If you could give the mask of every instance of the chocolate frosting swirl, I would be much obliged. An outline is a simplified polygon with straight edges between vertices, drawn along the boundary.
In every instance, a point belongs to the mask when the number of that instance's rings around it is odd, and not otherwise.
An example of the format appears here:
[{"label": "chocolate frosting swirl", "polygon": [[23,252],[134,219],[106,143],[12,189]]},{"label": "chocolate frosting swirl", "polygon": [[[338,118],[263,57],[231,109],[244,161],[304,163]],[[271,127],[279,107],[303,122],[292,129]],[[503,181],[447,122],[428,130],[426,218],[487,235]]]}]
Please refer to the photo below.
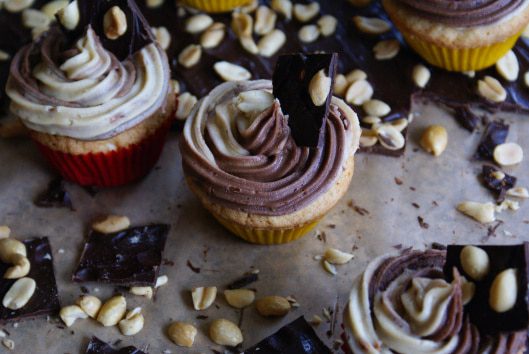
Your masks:
[{"label": "chocolate frosting swirl", "polygon": [[[271,82],[266,80],[249,82],[227,83],[219,86],[198,104],[187,120],[181,145],[185,174],[215,203],[240,211],[272,216],[289,214],[304,207],[330,188],[342,171],[345,161],[354,153],[353,140],[353,127],[345,112],[338,105],[333,104],[326,125],[326,140],[323,148],[314,148],[298,147],[291,136],[287,119],[281,110],[280,104],[267,90],[271,90]],[[250,116],[240,111],[234,102],[241,92],[257,92],[262,96],[268,97],[269,103],[262,111]]]},{"label": "chocolate frosting swirl", "polygon": [[12,101],[10,109],[17,116],[31,129],[47,133],[62,135],[85,140],[95,140],[107,138],[123,131],[139,123],[164,105],[168,95],[170,74],[167,59],[164,52],[154,44],[150,44],[124,61],[119,61],[114,54],[104,48],[96,33],[89,26],[84,36],[78,40],[73,47],[69,46],[63,33],[57,28],[53,28],[38,41],[22,48],[13,59],[6,91]]},{"label": "chocolate frosting swirl", "polygon": [[404,4],[411,10],[417,13],[422,17],[451,26],[462,27],[467,27],[492,24],[504,18],[519,8],[526,0],[397,0]]},{"label": "chocolate frosting swirl", "polygon": [[351,335],[348,339],[348,346],[354,354],[363,353],[467,354],[476,353],[519,354],[525,347],[526,334],[525,331],[498,335],[494,337],[482,337],[476,327],[471,324],[464,314],[463,297],[463,284],[467,281],[454,270],[454,282],[448,283],[444,278],[442,269],[446,258],[446,252],[435,250],[405,252],[397,256],[382,256],[371,262],[362,275],[355,280],[345,320],[351,331]]}]

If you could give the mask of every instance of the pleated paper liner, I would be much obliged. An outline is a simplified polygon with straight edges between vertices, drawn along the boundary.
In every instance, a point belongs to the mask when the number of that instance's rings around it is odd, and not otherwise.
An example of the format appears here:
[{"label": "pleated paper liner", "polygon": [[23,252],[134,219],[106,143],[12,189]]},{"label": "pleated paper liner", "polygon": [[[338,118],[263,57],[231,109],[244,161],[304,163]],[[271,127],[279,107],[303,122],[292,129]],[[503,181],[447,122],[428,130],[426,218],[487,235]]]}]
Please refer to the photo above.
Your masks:
[{"label": "pleated paper liner", "polygon": [[184,5],[188,6],[210,13],[216,13],[227,12],[231,11],[236,8],[242,6],[247,5],[252,1],[248,0],[181,0],[180,3]]},{"label": "pleated paper liner", "polygon": [[50,164],[66,179],[82,186],[109,187],[121,186],[138,180],[145,176],[154,166],[160,157],[172,120],[170,119],[156,131],[138,143],[113,151],[102,153],[91,153],[76,155],[52,149],[34,139],[40,151]]}]

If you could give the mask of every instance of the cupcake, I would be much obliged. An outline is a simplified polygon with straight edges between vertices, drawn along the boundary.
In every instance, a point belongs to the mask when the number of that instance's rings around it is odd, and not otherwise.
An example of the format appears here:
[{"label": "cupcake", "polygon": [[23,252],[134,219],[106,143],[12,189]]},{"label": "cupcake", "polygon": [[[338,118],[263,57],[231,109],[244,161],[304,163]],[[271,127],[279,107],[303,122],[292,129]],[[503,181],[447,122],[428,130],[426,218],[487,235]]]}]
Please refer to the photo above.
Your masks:
[{"label": "cupcake", "polygon": [[[407,251],[399,254],[385,255],[373,260],[354,282],[347,309],[344,315],[344,351],[349,354],[374,353],[406,353],[423,354],[444,353],[448,354],[485,353],[520,354],[526,350],[527,323],[522,323],[517,330],[509,328],[508,317],[500,316],[518,316],[515,311],[500,314],[490,310],[488,303],[490,283],[487,279],[496,277],[496,272],[508,263],[503,256],[490,258],[490,277],[478,281],[474,279],[461,268],[459,263],[461,246],[449,246],[448,252],[443,250]],[[507,248],[521,246],[486,246],[488,255],[494,256],[494,248],[510,252]],[[525,276],[520,274],[520,283],[527,282]],[[521,305],[525,304],[527,313],[526,299],[519,299]],[[491,320],[494,316],[504,320]],[[483,298],[487,299],[486,303],[482,302]],[[525,260],[518,259],[522,264]]]},{"label": "cupcake", "polygon": [[147,24],[133,1],[80,0],[71,3],[68,8],[71,18],[61,19],[70,29],[54,27],[33,43],[22,48],[13,58],[6,90],[11,100],[10,110],[29,129],[31,137],[50,164],[65,178],[81,185],[105,187],[122,185],[139,179],[148,173],[160,156],[166,135],[173,119],[176,102],[170,83],[170,70],[166,54],[156,43]]},{"label": "cupcake", "polygon": [[430,64],[452,71],[474,71],[489,67],[506,54],[515,44],[522,32],[529,22],[529,2],[524,0],[458,0],[383,0],[383,5],[387,12],[410,46]]},{"label": "cupcake", "polygon": [[217,13],[228,12],[233,10],[239,7],[247,5],[251,3],[251,0],[180,0],[180,3],[186,6],[192,7],[197,9],[203,11],[210,13]]},{"label": "cupcake", "polygon": [[347,191],[354,170],[354,154],[358,147],[360,132],[357,116],[345,102],[329,95],[329,113],[324,122],[325,137],[321,146],[312,148],[296,145],[289,122],[293,119],[286,116],[282,109],[282,104],[271,92],[273,82],[266,80],[223,83],[214,89],[196,105],[185,124],[181,144],[184,171],[188,185],[217,220],[234,234],[252,243],[265,244],[280,244],[298,239],[314,227]]}]

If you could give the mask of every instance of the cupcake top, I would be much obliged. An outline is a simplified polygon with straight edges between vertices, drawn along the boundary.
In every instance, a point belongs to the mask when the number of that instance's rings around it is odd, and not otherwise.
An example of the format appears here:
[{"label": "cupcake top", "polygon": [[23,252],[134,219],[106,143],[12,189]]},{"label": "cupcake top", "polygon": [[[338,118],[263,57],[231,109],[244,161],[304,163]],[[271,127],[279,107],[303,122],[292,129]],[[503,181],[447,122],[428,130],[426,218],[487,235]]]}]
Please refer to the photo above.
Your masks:
[{"label": "cupcake top", "polygon": [[467,27],[492,24],[507,17],[527,1],[523,0],[397,0],[406,5],[415,12],[422,17],[451,26],[462,27]]},{"label": "cupcake top", "polygon": [[[124,55],[120,51],[108,50],[104,44],[109,41],[102,29],[87,22],[82,31],[76,30],[74,40],[68,31],[54,27],[37,41],[22,48],[13,59],[6,92],[12,101],[10,109],[18,117],[31,129],[40,132],[85,140],[97,140],[112,137],[136,125],[151,115],[164,105],[169,91],[170,72],[167,58],[163,50],[152,40],[144,41],[142,47]],[[124,39],[128,43],[136,36],[132,35]]]},{"label": "cupcake top", "polygon": [[457,268],[452,268],[453,280],[448,281],[443,270],[446,260],[446,251],[434,250],[408,251],[398,255],[386,255],[378,258],[371,262],[363,273],[355,280],[345,316],[347,344],[352,353],[494,353],[517,354],[525,348],[526,330],[500,333],[493,335],[483,335],[469,319],[465,309],[474,295],[474,285],[458,273]]},{"label": "cupcake top", "polygon": [[325,137],[322,147],[300,147],[294,142],[288,120],[281,108],[281,103],[272,94],[272,82],[267,80],[224,83],[216,88],[196,105],[185,124],[181,147],[185,173],[213,202],[232,209],[262,215],[277,216],[291,213],[301,209],[313,201],[330,188],[342,171],[344,163],[355,151],[358,144],[358,122],[351,118],[355,114],[343,102],[333,97],[325,124]]}]

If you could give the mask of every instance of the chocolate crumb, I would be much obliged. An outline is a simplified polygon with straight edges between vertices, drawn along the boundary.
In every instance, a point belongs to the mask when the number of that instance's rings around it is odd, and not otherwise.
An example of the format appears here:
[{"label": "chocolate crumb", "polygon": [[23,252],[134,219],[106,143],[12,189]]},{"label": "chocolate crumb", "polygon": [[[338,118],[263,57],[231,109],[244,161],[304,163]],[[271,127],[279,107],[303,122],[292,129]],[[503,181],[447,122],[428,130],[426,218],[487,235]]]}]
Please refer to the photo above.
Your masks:
[{"label": "chocolate crumb", "polygon": [[357,213],[362,216],[368,215],[370,214],[368,210],[359,206],[355,205],[353,200],[350,200],[347,205],[351,208]]},{"label": "chocolate crumb", "polygon": [[205,320],[209,318],[209,316],[203,315],[200,315],[196,316],[196,319],[199,320]]},{"label": "chocolate crumb", "polygon": [[188,260],[187,261],[186,265],[195,273],[199,274],[201,271],[202,270],[198,267],[196,267],[190,262],[192,261]]},{"label": "chocolate crumb", "polygon": [[50,208],[68,208],[73,211],[75,211],[69,193],[65,189],[65,184],[63,178],[58,177],[49,182],[49,183],[46,191],[42,192],[35,200],[34,203],[37,207]]},{"label": "chocolate crumb", "polygon": [[173,261],[166,259],[163,260],[163,265],[166,266],[173,266],[176,264]]},{"label": "chocolate crumb", "polygon": [[432,249],[439,250],[445,250],[447,249],[446,245],[436,242],[433,242],[431,246]]},{"label": "chocolate crumb", "polygon": [[412,206],[418,209],[420,208],[420,205],[414,202],[413,201]]},{"label": "chocolate crumb", "polygon": [[424,229],[428,229],[429,228],[429,224],[425,222],[423,217],[419,216],[418,215],[417,219],[420,226],[420,227]]},{"label": "chocolate crumb", "polygon": [[83,294],[88,294],[89,292],[88,288],[84,287],[86,286],[81,286],[80,289]]},{"label": "chocolate crumb", "polygon": [[395,176],[394,180],[396,184],[400,186],[401,185],[403,184],[403,181],[400,179],[396,177]]},{"label": "chocolate crumb", "polygon": [[392,247],[397,250],[401,250],[403,247],[403,245],[401,244],[396,244],[398,245],[393,245]]}]

